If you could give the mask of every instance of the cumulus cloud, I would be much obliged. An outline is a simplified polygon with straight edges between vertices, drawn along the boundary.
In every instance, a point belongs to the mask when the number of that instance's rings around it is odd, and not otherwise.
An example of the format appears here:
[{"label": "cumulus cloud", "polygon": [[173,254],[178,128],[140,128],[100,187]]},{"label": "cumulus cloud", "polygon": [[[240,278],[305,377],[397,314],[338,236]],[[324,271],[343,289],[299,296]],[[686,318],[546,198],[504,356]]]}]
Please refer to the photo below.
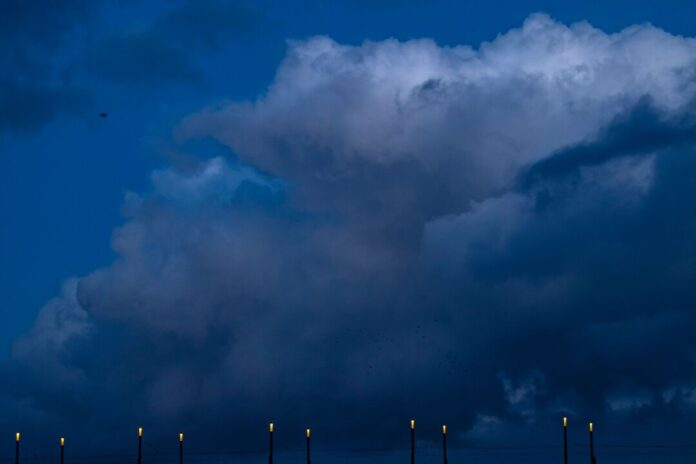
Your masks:
[{"label": "cumulus cloud", "polygon": [[396,214],[422,213],[429,217],[465,208],[471,199],[482,199],[506,187],[519,168],[565,146],[582,141],[645,96],[651,96],[662,109],[678,108],[694,90],[689,70],[694,62],[694,40],[677,38],[655,28],[641,25],[610,36],[582,22],[568,28],[543,15],[532,15],[521,28],[509,32],[475,50],[468,46],[440,47],[431,40],[367,42],[358,47],[341,45],[323,36],[303,42],[293,42],[272,86],[263,98],[253,103],[233,103],[189,117],[180,130],[182,136],[213,135],[227,144],[246,161],[294,182],[303,205],[361,213],[368,211],[395,221],[403,219]]},{"label": "cumulus cloud", "polygon": [[[235,157],[210,159],[189,170],[167,168],[153,173],[151,191],[126,197],[124,225],[112,234],[117,261],[70,284],[65,297],[46,306],[31,333],[17,342],[8,366],[18,373],[12,391],[36,399],[31,411],[44,411],[41,399],[66,387],[82,394],[82,409],[58,411],[65,420],[108,423],[121,427],[144,417],[159,430],[183,421],[214,445],[233,429],[254,445],[252,429],[271,418],[301,429],[310,420],[331,442],[353,430],[356,440],[370,441],[362,426],[367,422],[395,443],[399,424],[414,415],[426,423],[447,422],[468,433],[460,439],[503,438],[529,424],[541,424],[562,413],[622,422],[637,409],[659,420],[693,414],[693,291],[695,218],[690,204],[694,196],[693,77],[696,43],[644,24],[609,35],[583,22],[569,26],[535,14],[521,26],[477,47],[441,47],[429,40],[371,42],[345,47],[324,36],[292,43],[269,91],[255,102],[227,102],[185,118],[176,134],[181,138],[214,137],[228,147]],[[28,355],[65,372],[65,379],[35,391]]]}]

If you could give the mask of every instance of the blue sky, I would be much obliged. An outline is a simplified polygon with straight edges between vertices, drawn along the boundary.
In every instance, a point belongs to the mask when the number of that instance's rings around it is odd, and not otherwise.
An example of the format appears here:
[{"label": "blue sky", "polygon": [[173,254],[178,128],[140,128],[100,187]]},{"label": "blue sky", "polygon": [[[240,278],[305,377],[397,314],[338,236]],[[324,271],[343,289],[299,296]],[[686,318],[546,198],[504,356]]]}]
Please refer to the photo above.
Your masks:
[{"label": "blue sky", "polygon": [[[341,411],[421,412],[434,420],[449,409],[426,400],[465,390],[473,397],[451,413],[463,428],[462,443],[510,439],[522,424],[537,424],[563,413],[600,417],[618,428],[638,419],[631,440],[653,436],[653,427],[676,424],[657,438],[687,439],[694,413],[693,270],[691,158],[693,151],[693,43],[696,3],[676,0],[657,2],[446,1],[234,2],[219,1],[85,2],[9,1],[0,20],[0,55],[9,66],[0,72],[0,177],[0,263],[0,357],[3,371],[13,375],[0,390],[6,417],[22,416],[26,427],[41,425],[46,435],[64,422],[77,431],[88,414],[77,406],[85,396],[109,425],[130,423],[133,412],[113,405],[123,400],[141,408],[152,425],[186,418],[201,435],[240,417],[266,416],[265,403],[308,401],[307,413],[286,412],[295,424],[333,404]],[[581,349],[548,350],[560,328],[567,328],[569,344],[593,340],[605,348],[581,357]],[[190,410],[193,396],[221,410],[219,423],[212,424]],[[361,379],[355,388],[327,396],[346,372]],[[219,404],[226,395],[242,395],[249,404],[227,409]],[[578,391],[579,379],[592,372],[609,372]],[[150,392],[140,403],[131,386],[139,382]],[[108,363],[127,380],[106,380]],[[259,346],[267,342],[287,354],[276,357]],[[151,354],[139,362],[132,359],[138,349]],[[441,382],[442,388],[423,383],[424,376]],[[613,333],[626,335],[611,349]],[[404,388],[391,399],[394,381]],[[413,340],[393,352],[400,338]]]}]

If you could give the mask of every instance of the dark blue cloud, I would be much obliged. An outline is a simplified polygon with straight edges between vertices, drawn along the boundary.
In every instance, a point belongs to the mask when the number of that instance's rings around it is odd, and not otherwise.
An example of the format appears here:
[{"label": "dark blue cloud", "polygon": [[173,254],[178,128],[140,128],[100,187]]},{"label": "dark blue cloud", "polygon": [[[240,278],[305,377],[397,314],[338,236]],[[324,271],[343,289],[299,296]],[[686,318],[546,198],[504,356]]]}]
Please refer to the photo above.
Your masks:
[{"label": "dark blue cloud", "polygon": [[534,188],[536,184],[547,182],[567,182],[569,177],[578,174],[581,168],[596,166],[622,157],[646,155],[667,148],[677,148],[693,144],[696,139],[696,120],[690,104],[676,116],[666,115],[655,106],[648,97],[619,117],[602,132],[596,140],[564,148],[544,159],[536,162],[522,173],[518,182],[520,190],[528,190]]},{"label": "dark blue cloud", "polygon": [[146,28],[105,38],[88,53],[88,68],[101,78],[130,85],[161,86],[167,84],[186,84],[201,85],[205,80],[201,66],[202,56],[224,47],[226,41],[234,40],[253,29],[261,19],[261,13],[243,3],[212,0],[201,1],[188,1],[172,6],[167,5],[162,13]]},{"label": "dark blue cloud", "polygon": [[[452,221],[438,221],[429,232],[430,246],[445,253],[434,253],[435,267],[443,270],[445,282],[458,286],[451,298],[473,300],[493,313],[505,313],[512,332],[503,341],[507,359],[517,359],[518,375],[523,375],[529,361],[547,376],[547,391],[572,392],[602,419],[671,416],[691,417],[692,405],[677,393],[693,386],[693,329],[696,319],[692,309],[696,303],[690,282],[694,279],[696,218],[689,201],[696,193],[690,178],[696,173],[696,151],[690,104],[670,116],[646,102],[641,103],[600,131],[596,139],[558,151],[521,174],[523,190],[510,192]],[[635,397],[644,398],[642,408],[632,402]],[[482,232],[471,229],[484,226]]]},{"label": "dark blue cloud", "polygon": [[47,85],[41,82],[4,80],[0,82],[0,105],[3,109],[0,115],[0,131],[10,131],[20,133],[28,133],[52,120],[57,115],[63,113],[80,113],[90,106],[90,95],[76,88],[64,88],[56,86]]},{"label": "dark blue cloud", "polygon": [[0,60],[4,61],[0,75],[0,105],[2,109],[0,116],[0,132],[30,132],[52,120],[55,116],[64,112],[73,113],[84,110],[88,106],[90,94],[78,86],[64,65],[56,59],[56,54],[65,35],[88,17],[94,3],[80,0],[61,2],[28,2],[11,0],[3,3],[0,24]]}]

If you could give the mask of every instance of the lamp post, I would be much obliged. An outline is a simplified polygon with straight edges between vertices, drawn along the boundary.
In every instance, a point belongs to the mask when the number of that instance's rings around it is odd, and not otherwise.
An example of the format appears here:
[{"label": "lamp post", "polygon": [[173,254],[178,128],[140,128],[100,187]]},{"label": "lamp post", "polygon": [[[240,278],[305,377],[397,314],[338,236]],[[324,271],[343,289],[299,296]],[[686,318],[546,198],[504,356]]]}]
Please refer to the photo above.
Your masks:
[{"label": "lamp post", "polygon": [[310,464],[311,463],[310,458],[310,448],[311,432],[310,428],[306,428],[306,464]]},{"label": "lamp post", "polygon": [[589,424],[589,435],[590,455],[590,464],[594,464],[595,462],[594,446],[593,431],[593,424],[591,421]]},{"label": "lamp post", "polygon": [[443,423],[442,428],[443,449],[443,464],[447,464],[448,460],[447,459],[447,427]]},{"label": "lamp post", "polygon": [[137,464],[142,464],[142,443],[143,431],[142,427],[138,427],[138,449]]},{"label": "lamp post", "polygon": [[64,452],[65,440],[62,436],[59,441],[60,445],[60,464],[64,464]]},{"label": "lamp post", "polygon": [[415,420],[411,419],[410,423],[411,443],[410,464],[414,464],[415,460]]},{"label": "lamp post", "polygon": [[16,447],[15,460],[15,464],[19,464],[20,444],[21,439],[21,435],[18,431],[16,434]]},{"label": "lamp post", "polygon": [[269,464],[273,464],[273,442],[274,424],[272,421],[269,425]]},{"label": "lamp post", "polygon": [[567,417],[563,417],[563,437],[564,459],[564,464],[568,464],[568,451],[567,432],[567,428],[568,422]]},{"label": "lamp post", "polygon": [[183,449],[184,435],[183,433],[179,433],[179,464],[183,464]]}]

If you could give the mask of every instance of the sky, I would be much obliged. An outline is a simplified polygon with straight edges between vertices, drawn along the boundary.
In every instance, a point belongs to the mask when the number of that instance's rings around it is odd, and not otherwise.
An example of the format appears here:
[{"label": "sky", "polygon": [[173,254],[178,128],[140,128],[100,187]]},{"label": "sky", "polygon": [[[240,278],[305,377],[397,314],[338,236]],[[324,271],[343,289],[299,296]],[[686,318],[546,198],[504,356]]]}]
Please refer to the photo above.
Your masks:
[{"label": "sky", "polygon": [[[587,421],[596,422],[598,449],[614,462],[690,462],[696,452],[696,293],[692,290],[696,271],[696,98],[696,4],[686,1],[634,2],[348,0],[342,1],[8,1],[0,16],[0,242],[0,434],[0,459],[12,457],[14,431],[23,430],[29,450],[41,455],[58,435],[70,436],[82,455],[127,452],[138,424],[148,429],[153,454],[183,429],[196,451],[221,453],[264,449],[266,423],[278,422],[278,446],[290,453],[302,446],[303,427],[311,425],[326,449],[387,449],[382,462],[399,461],[410,417],[418,418],[420,447],[437,447],[439,425],[447,422],[454,451],[470,462],[557,462],[561,417],[568,416],[574,429],[573,452],[584,453]],[[326,462],[344,462],[327,451]]]}]

